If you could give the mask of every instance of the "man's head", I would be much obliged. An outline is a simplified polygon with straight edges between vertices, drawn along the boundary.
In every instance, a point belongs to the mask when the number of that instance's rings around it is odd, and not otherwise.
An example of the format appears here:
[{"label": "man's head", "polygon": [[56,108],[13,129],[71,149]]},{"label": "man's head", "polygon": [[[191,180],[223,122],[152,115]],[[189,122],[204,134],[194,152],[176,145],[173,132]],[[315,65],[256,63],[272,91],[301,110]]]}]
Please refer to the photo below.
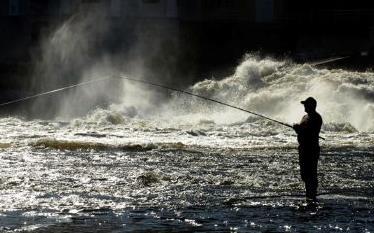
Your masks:
[{"label": "man's head", "polygon": [[302,101],[301,100],[301,104],[303,104],[305,109],[305,112],[310,113],[315,111],[317,105],[317,101],[312,97],[308,97],[306,100]]}]

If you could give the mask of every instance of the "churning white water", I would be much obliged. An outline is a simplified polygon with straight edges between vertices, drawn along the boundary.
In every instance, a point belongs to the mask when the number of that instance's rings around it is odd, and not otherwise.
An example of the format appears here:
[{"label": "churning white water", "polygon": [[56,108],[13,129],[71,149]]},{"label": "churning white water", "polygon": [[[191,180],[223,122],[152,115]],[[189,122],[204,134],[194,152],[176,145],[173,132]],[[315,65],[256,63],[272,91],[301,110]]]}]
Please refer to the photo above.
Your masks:
[{"label": "churning white water", "polygon": [[277,61],[270,59],[260,60],[252,56],[247,56],[245,60],[237,67],[233,75],[222,80],[206,80],[195,84],[191,89],[196,93],[206,96],[227,101],[239,106],[290,122],[294,122],[298,121],[303,112],[299,102],[309,96],[315,97],[318,101],[318,111],[323,115],[325,123],[329,124],[331,123],[350,124],[359,131],[374,131],[374,73],[368,72],[364,73],[339,70],[318,69],[307,64],[301,65],[289,64],[285,62]]}]

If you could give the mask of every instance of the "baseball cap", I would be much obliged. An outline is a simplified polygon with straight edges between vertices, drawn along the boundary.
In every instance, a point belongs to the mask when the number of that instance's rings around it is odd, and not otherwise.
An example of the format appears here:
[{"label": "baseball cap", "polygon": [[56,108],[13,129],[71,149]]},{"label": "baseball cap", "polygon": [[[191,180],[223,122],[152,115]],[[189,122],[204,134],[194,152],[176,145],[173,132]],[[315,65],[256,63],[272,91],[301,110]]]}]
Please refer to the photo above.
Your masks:
[{"label": "baseball cap", "polygon": [[317,103],[317,102],[313,97],[309,97],[303,101],[301,101],[301,104],[306,105],[312,106],[316,107]]}]

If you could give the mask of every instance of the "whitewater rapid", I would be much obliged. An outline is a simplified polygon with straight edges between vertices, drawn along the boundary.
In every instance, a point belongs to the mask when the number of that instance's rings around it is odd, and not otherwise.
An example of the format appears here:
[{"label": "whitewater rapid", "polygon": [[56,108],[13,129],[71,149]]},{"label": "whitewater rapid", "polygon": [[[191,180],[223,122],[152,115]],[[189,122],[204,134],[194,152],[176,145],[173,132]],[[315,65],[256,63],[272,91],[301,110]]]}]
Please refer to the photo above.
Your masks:
[{"label": "whitewater rapid", "polygon": [[[107,109],[93,108],[85,116],[76,118],[64,118],[47,121],[38,120],[28,121],[12,117],[0,119],[3,143],[13,143],[26,146],[33,144],[35,140],[55,140],[100,143],[110,146],[135,144],[144,146],[154,144],[181,143],[189,146],[219,148],[290,147],[297,146],[293,129],[241,111],[177,92],[170,92],[170,98],[157,100],[156,96],[165,90],[123,80],[122,102],[110,105]],[[187,90],[195,94],[214,99],[262,114],[289,124],[297,123],[305,113],[300,101],[311,95],[318,100],[317,110],[322,116],[324,122],[321,133],[328,140],[321,142],[325,146],[358,146],[371,147],[373,143],[374,121],[374,74],[369,72],[354,72],[339,70],[318,69],[307,64],[301,65],[269,58],[263,59],[248,54],[237,67],[232,75],[218,80],[206,79],[191,86]],[[80,107],[68,98],[72,110]],[[22,141],[18,140],[19,137],[29,139]],[[79,90],[72,95],[77,96]]]}]

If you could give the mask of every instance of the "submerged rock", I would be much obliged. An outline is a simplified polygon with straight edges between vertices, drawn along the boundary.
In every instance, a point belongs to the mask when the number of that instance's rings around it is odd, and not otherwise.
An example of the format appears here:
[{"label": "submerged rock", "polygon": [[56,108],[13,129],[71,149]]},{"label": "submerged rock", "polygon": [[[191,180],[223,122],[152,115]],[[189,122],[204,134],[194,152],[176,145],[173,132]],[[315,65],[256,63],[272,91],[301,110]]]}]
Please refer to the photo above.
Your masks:
[{"label": "submerged rock", "polygon": [[159,175],[153,172],[146,172],[144,173],[138,177],[137,178],[137,182],[143,186],[147,186],[145,187],[151,186],[151,185],[159,182],[160,180],[160,179]]},{"label": "submerged rock", "polygon": [[206,133],[203,132],[198,130],[193,130],[189,131],[186,131],[187,134],[194,136],[207,136]]},{"label": "submerged rock", "polygon": [[61,150],[67,150],[76,151],[74,150],[82,151],[86,151],[93,150],[100,151],[115,150],[126,151],[139,152],[152,150],[157,148],[156,146],[152,145],[127,144],[123,145],[114,145],[106,144],[95,142],[73,141],[69,141],[52,139],[42,139],[30,144],[31,146],[37,149],[45,148]]}]

